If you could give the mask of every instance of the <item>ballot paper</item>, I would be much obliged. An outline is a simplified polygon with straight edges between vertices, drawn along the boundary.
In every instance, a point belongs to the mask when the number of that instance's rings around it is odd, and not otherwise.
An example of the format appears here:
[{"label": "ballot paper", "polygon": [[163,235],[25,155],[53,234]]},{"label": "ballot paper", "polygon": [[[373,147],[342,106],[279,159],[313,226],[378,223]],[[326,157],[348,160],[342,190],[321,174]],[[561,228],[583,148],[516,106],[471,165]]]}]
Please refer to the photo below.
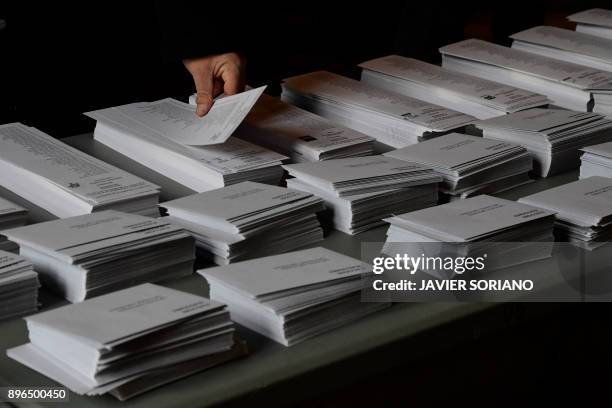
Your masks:
[{"label": "ballot paper", "polygon": [[483,137],[519,144],[525,147],[534,158],[534,171],[541,176],[545,177],[573,169],[578,168],[580,164],[580,149],[587,146],[612,140],[612,121],[596,113],[578,112],[566,110],[534,108],[530,110],[518,112],[504,116],[477,122],[475,126],[483,131]]},{"label": "ballot paper", "polygon": [[588,249],[599,247],[612,239],[612,178],[598,176],[592,176],[531,195],[520,199],[519,202],[556,212],[557,221],[555,225],[555,233],[560,240],[576,243]]},{"label": "ballot paper", "polygon": [[365,157],[334,160],[318,163],[305,163],[283,166],[294,179],[287,179],[287,187],[308,192],[324,199],[327,211],[322,217],[332,224],[335,229],[350,234],[357,234],[383,224],[382,219],[395,213],[408,211],[435,205],[438,198],[437,185],[442,179],[431,169],[417,164],[382,156]]},{"label": "ballot paper", "polygon": [[195,115],[195,106],[169,98],[154,102],[136,103],[110,108],[118,111],[129,118],[154,132],[181,144],[193,146],[201,146],[222,143],[228,139],[246,116],[265,89],[265,86],[215,100],[215,101],[207,115],[202,118]]},{"label": "ballot paper", "polygon": [[418,60],[395,55],[391,55],[365,62],[359,65],[362,69],[361,81],[393,92],[397,92],[467,114],[480,119],[485,119],[525,109],[547,105],[549,102],[546,96],[525,90],[454,71]]},{"label": "ballot paper", "polygon": [[215,358],[219,353],[227,353],[232,349],[234,328],[225,305],[206,298],[151,284],[143,284],[95,298],[82,303],[61,307],[25,318],[30,342],[6,351],[9,357],[58,382],[77,394],[98,395],[107,393],[152,374],[175,370],[176,364],[186,363],[207,356]]},{"label": "ballot paper", "polygon": [[34,272],[32,264],[23,258],[15,254],[0,250],[0,320],[2,320],[35,312],[38,307],[38,290],[39,286],[38,275]]},{"label": "ballot paper", "polygon": [[312,194],[280,187],[251,182],[244,182],[238,184],[186,197],[161,204],[164,213],[169,214],[168,221],[182,227],[194,236],[197,246],[205,256],[222,265],[245,259],[289,251],[321,241],[324,235],[315,213],[324,210],[322,199]]},{"label": "ballot paper", "polygon": [[388,307],[388,303],[361,302],[362,277],[372,273],[371,266],[360,261],[320,247],[241,262],[228,266],[204,269],[197,272],[207,279],[210,287],[211,299],[227,304],[233,320],[242,325],[286,346],[289,346],[358,319],[368,314]]},{"label": "ballot paper", "polygon": [[[223,143],[199,146],[192,146],[179,143],[166,136],[169,131],[167,126],[154,130],[131,117],[118,107],[99,110],[85,114],[97,121],[93,137],[98,141],[139,163],[197,192],[202,192],[248,180],[274,184],[278,184],[282,176],[282,170],[279,166],[287,157],[267,149],[252,144],[236,137],[231,137]],[[172,121],[173,127],[180,128],[180,123]],[[216,101],[214,106],[225,98]],[[233,123],[238,126],[240,122]]]},{"label": "ballot paper", "polygon": [[38,206],[61,218],[110,209],[147,215],[158,215],[157,208],[160,187],[87,155],[36,129],[19,123],[0,125],[0,185]]},{"label": "ballot paper", "polygon": [[446,194],[465,198],[478,192],[485,187],[491,192],[496,191],[496,185],[499,184],[500,189],[506,190],[512,188],[503,181],[510,180],[518,180],[519,185],[529,181],[527,174],[532,168],[532,158],[524,147],[516,144],[456,133],[446,135],[386,153],[384,156],[419,164],[433,169],[443,178],[442,189]]},{"label": "ballot paper", "polygon": [[449,69],[537,92],[547,96],[554,105],[578,111],[593,111],[608,115],[612,114],[612,106],[609,100],[612,92],[612,73],[565,61],[559,60],[512,48],[502,46],[475,39],[471,39],[439,48],[442,55],[442,65]]},{"label": "ballot paper", "polygon": [[[316,161],[369,155],[373,153],[373,138],[349,128],[334,123],[322,117],[292,105],[287,104],[276,98],[263,94],[248,115],[238,131],[239,137],[260,146],[268,148],[290,157],[293,162]],[[195,104],[195,96],[191,95],[190,102]]]},{"label": "ballot paper", "polygon": [[57,292],[73,303],[114,290],[144,282],[160,281],[192,274],[195,255],[193,238],[182,229],[163,220],[113,211],[104,211],[97,213],[41,223],[9,230],[4,232],[9,239],[19,244],[20,254],[34,264],[44,286]]},{"label": "ballot paper", "polygon": [[612,178],[612,142],[608,142],[606,143],[590,146],[580,149],[583,153],[581,157],[580,174],[580,179],[595,176],[600,176]]},{"label": "ballot paper", "polygon": [[537,26],[509,36],[513,39],[512,47],[521,50],[564,61],[571,61],[586,66],[605,71],[612,71],[612,40],[592,35],[552,26]]},{"label": "ballot paper", "polygon": [[384,90],[344,77],[326,71],[319,71],[286,79],[282,84],[282,100],[300,107],[373,137],[383,144],[396,148],[416,143],[422,140],[462,128],[474,121],[474,117],[420,100]]},{"label": "ballot paper", "polygon": [[[387,219],[390,224],[383,253],[393,256],[397,253],[447,257],[484,256],[487,260],[488,270],[515,265],[549,257],[552,252],[554,212],[520,203],[483,194],[478,196],[400,215]],[[438,268],[432,268],[426,271],[437,277],[449,278],[453,276]],[[529,250],[529,242],[549,242],[551,245],[533,245],[533,251]]]},{"label": "ballot paper", "polygon": [[566,18],[569,20],[576,23],[576,31],[605,38],[612,39],[612,10],[598,8],[594,8],[573,14]]},{"label": "ballot paper", "polygon": [[8,229],[24,225],[27,221],[28,214],[28,210],[9,201],[1,197],[0,198],[0,250],[14,252],[18,249],[17,245],[7,240],[5,236],[2,234],[2,230]]}]

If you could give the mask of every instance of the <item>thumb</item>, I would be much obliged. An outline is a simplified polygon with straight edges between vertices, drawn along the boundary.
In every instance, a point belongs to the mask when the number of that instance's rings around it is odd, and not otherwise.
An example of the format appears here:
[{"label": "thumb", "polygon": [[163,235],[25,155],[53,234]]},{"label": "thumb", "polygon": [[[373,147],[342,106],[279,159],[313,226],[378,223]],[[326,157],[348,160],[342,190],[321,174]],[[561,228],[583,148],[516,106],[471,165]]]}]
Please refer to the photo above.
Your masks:
[{"label": "thumb", "polygon": [[233,95],[240,92],[244,90],[244,82],[241,74],[239,70],[235,69],[228,69],[223,71],[222,77],[224,84],[224,93],[227,95]]},{"label": "thumb", "polygon": [[197,106],[196,111],[197,116],[202,117],[206,115],[210,110],[213,104],[214,80],[212,71],[208,70],[204,71],[200,71],[192,74],[196,89],[196,102]]}]

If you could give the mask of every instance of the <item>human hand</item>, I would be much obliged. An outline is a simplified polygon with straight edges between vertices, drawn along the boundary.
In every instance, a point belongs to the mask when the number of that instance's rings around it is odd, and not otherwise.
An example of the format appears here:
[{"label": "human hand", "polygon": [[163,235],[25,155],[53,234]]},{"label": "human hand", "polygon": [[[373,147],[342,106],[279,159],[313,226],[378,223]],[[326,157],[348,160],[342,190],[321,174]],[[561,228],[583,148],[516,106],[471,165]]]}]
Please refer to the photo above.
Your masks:
[{"label": "human hand", "polygon": [[214,98],[223,92],[227,95],[232,95],[243,91],[245,86],[244,70],[245,64],[245,58],[236,53],[228,53],[224,54],[209,56],[200,58],[186,59],[183,61],[186,68],[192,76],[196,87],[196,114],[201,117],[205,116],[212,107]]}]

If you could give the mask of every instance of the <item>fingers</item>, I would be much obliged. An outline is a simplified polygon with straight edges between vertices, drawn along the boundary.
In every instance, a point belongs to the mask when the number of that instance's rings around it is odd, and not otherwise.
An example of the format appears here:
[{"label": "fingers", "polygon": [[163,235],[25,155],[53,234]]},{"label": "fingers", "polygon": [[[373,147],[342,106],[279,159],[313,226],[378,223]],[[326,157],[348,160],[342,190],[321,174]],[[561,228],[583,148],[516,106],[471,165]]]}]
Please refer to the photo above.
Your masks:
[{"label": "fingers", "polygon": [[196,89],[196,102],[197,106],[196,111],[197,116],[202,117],[206,115],[210,110],[212,108],[215,91],[214,80],[213,74],[211,70],[203,70],[192,74]]},{"label": "fingers", "polygon": [[240,92],[244,91],[244,83],[243,76],[238,68],[234,67],[229,67],[222,72],[222,77],[224,84],[223,90],[226,95],[233,95]]}]

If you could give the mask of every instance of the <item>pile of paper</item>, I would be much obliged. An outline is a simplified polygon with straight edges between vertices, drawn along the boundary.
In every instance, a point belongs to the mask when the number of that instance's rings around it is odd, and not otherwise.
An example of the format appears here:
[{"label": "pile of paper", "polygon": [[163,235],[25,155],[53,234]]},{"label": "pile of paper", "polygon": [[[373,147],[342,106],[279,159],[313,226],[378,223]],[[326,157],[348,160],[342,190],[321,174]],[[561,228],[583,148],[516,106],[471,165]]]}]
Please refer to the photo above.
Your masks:
[{"label": "pile of paper", "polygon": [[195,116],[195,107],[172,99],[166,99],[151,103],[135,103],[86,113],[97,122],[93,137],[100,142],[139,163],[197,192],[201,192],[248,180],[276,184],[280,182],[283,170],[278,166],[288,157],[231,136],[247,114],[264,89],[260,88],[217,100],[208,114],[203,119]]},{"label": "pile of paper", "polygon": [[26,224],[29,211],[7,200],[0,197],[0,250],[9,251],[13,252],[18,248],[16,244],[8,241],[4,235],[2,235],[2,230],[18,227]]},{"label": "pile of paper", "polygon": [[[276,98],[263,94],[255,105],[238,130],[239,137],[260,146],[268,148],[290,157],[293,162],[316,161],[369,155],[373,153],[373,138],[349,128],[339,125],[313,113],[285,103]],[[191,97],[189,101],[195,103],[195,98]]]},{"label": "pile of paper", "polygon": [[109,393],[123,400],[152,388],[245,354],[244,348],[241,344],[234,345],[234,325],[225,306],[206,298],[151,284],[144,284],[102,296],[77,304],[61,307],[25,318],[30,342],[6,351],[9,357],[50,378],[78,394],[97,395]]},{"label": "pile of paper", "polygon": [[474,117],[433,104],[377,88],[358,81],[327,72],[320,71],[286,79],[282,85],[282,100],[301,107],[338,123],[376,138],[380,143],[397,148],[416,143],[422,140],[462,128],[474,121]]},{"label": "pile of paper", "polygon": [[564,61],[571,61],[586,66],[605,71],[612,71],[612,40],[592,35],[552,26],[537,26],[509,36],[513,39],[512,48],[513,48]]},{"label": "pile of paper", "polygon": [[567,17],[568,20],[576,23],[576,31],[601,37],[612,39],[612,10],[601,9],[599,8],[595,8],[573,14]]},{"label": "pile of paper", "polygon": [[563,110],[534,108],[530,110],[515,113],[478,122],[476,126],[483,131],[483,137],[488,138],[502,140],[524,146],[534,158],[534,172],[544,177],[577,168],[580,164],[580,149],[587,146],[612,140],[612,121],[598,114]]},{"label": "pile of paper", "polygon": [[61,218],[110,209],[153,216],[158,215],[157,205],[160,187],[85,154],[34,128],[18,123],[0,125],[0,185],[36,205]]},{"label": "pile of paper", "polygon": [[546,96],[540,94],[454,71],[414,59],[392,55],[364,62],[359,66],[363,68],[361,76],[361,81],[390,91],[399,93],[471,115],[479,119],[485,119],[534,107],[546,106],[549,102]]},{"label": "pile of paper", "polygon": [[527,150],[522,146],[510,143],[457,133],[452,133],[440,137],[386,153],[385,156],[420,164],[433,169],[443,178],[442,192],[450,196],[450,200],[457,198],[465,198],[479,194],[500,192],[530,182],[528,173],[532,168],[532,159]]},{"label": "pile of paper", "polygon": [[182,227],[195,237],[197,246],[204,256],[213,259],[215,263],[223,265],[245,259],[289,251],[318,242],[324,238],[316,213],[324,209],[322,200],[309,193],[252,182],[244,182],[238,184],[162,203],[161,207],[169,216],[167,220]]},{"label": "pile of paper", "polygon": [[612,115],[612,106],[609,100],[612,92],[612,73],[565,61],[562,61],[520,50],[502,46],[480,40],[471,39],[440,48],[443,66],[463,73],[526,89],[546,95],[554,105],[579,111],[592,111]]},{"label": "pile of paper", "polygon": [[227,304],[233,320],[240,324],[272,339],[287,347],[360,318],[368,314],[386,308],[389,303],[361,302],[362,277],[372,274],[371,266],[360,261],[323,248],[315,248],[242,262],[229,266],[205,269],[198,271],[209,282],[211,298]]},{"label": "pile of paper", "polygon": [[356,234],[383,224],[382,219],[392,214],[426,207],[437,204],[437,183],[442,180],[433,170],[420,165],[382,156],[365,157],[334,160],[317,163],[305,163],[283,166],[295,178],[287,180],[287,187],[308,192],[324,199],[328,212],[323,216],[331,220],[334,228],[348,234]]},{"label": "pile of paper", "polygon": [[52,289],[73,303],[111,291],[145,282],[160,281],[192,274],[195,251],[193,238],[182,229],[164,220],[113,211],[104,211],[97,213],[41,223],[5,231],[8,238],[19,244],[21,255],[33,263],[45,287]]},{"label": "pile of paper", "polygon": [[23,258],[12,253],[0,250],[0,320],[32,313],[36,311],[38,306],[38,290],[39,286],[38,277],[33,268],[32,264]]},{"label": "pile of paper", "polygon": [[580,178],[585,178],[593,176],[600,176],[612,178],[612,142],[608,142],[606,143],[590,146],[581,149],[583,153],[581,157]]},{"label": "pile of paper", "polygon": [[[551,245],[533,245],[530,249],[530,243],[553,242],[554,212],[487,195],[480,195],[475,197],[457,201],[393,217],[387,220],[390,224],[383,252],[389,255],[404,253],[414,256],[485,256],[490,268],[495,264],[499,267],[506,267],[550,256]],[[446,278],[450,277],[437,265],[427,272]]]},{"label": "pile of paper", "polygon": [[606,242],[612,240],[612,179],[599,176],[593,176],[537,193],[520,199],[520,202],[535,206],[556,212],[557,221],[555,225],[555,233],[560,240],[576,243],[589,249],[595,248],[602,245]]}]

